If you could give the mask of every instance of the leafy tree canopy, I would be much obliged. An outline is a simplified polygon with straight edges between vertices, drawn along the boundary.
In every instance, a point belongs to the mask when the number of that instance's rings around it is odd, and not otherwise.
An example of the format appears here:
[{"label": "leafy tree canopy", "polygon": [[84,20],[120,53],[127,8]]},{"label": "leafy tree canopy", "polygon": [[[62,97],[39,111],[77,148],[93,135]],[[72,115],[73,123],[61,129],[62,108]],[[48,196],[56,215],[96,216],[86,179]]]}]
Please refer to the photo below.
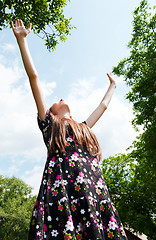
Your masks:
[{"label": "leafy tree canopy", "polygon": [[17,240],[23,240],[27,238],[32,211],[36,197],[32,197],[31,194],[31,187],[26,184],[21,180],[17,178],[14,177],[10,178],[4,177],[0,175],[0,233],[1,239],[8,240],[16,239]]},{"label": "leafy tree canopy", "polygon": [[33,32],[45,40],[45,44],[48,50],[54,50],[59,41],[65,41],[67,37],[70,33],[70,30],[73,28],[70,23],[71,19],[65,18],[63,11],[66,4],[71,0],[16,0],[18,1],[10,0],[2,0],[0,3],[0,31],[4,27],[10,27],[10,21],[13,21],[17,19],[21,19],[26,27],[31,21],[32,25]]},{"label": "leafy tree canopy", "polygon": [[147,235],[149,239],[156,239],[156,167],[156,16],[155,9],[156,7],[150,8],[146,0],[142,0],[134,12],[133,27],[132,36],[128,46],[130,50],[130,56],[120,61],[118,65],[113,70],[114,73],[119,76],[123,75],[126,83],[131,89],[126,97],[129,101],[133,103],[133,109],[135,116],[132,122],[133,126],[137,129],[138,126],[143,126],[143,133],[134,141],[127,154],[123,154],[103,160],[103,173],[110,190],[111,195],[117,205],[123,222],[129,227]]}]

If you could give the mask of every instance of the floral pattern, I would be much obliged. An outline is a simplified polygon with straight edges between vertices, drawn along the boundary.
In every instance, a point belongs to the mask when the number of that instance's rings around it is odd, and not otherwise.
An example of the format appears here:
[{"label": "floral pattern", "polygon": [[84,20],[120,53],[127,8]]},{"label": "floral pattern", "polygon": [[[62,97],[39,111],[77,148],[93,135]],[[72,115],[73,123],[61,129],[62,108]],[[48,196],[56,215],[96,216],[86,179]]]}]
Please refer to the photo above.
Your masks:
[{"label": "floral pattern", "polygon": [[[72,133],[66,139],[67,143],[66,154],[60,154],[59,149],[52,153],[48,152],[47,159],[38,196],[32,214],[29,233],[28,240],[56,239],[57,240],[104,240],[108,239],[115,240],[121,239],[126,240],[127,238],[117,211],[110,198],[97,158],[90,155],[84,144],[83,150],[78,143],[73,140]],[[52,119],[51,114],[48,110],[44,121],[42,121],[38,115],[38,121],[39,127],[43,134],[44,141],[48,150],[50,136],[52,127]]]}]

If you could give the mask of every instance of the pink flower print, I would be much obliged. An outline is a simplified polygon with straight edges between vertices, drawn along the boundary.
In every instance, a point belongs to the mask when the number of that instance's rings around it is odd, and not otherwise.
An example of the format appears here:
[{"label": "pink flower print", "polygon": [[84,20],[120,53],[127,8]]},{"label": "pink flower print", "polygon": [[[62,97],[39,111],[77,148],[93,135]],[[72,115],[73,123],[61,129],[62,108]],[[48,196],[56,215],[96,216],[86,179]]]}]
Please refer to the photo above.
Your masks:
[{"label": "pink flower print", "polygon": [[113,233],[111,232],[109,232],[108,234],[108,238],[109,236],[110,238],[114,237]]},{"label": "pink flower print", "polygon": [[48,231],[47,230],[47,226],[48,225],[44,224],[44,232]]},{"label": "pink flower print", "polygon": [[54,196],[57,196],[58,192],[56,189],[53,193],[52,191],[52,195]]},{"label": "pink flower print", "polygon": [[76,156],[78,156],[80,155],[76,152],[74,152],[75,157]]},{"label": "pink flower print", "polygon": [[103,181],[100,177],[99,180],[99,182],[103,183]]},{"label": "pink flower print", "polygon": [[78,240],[81,240],[82,238],[82,234],[78,234],[77,237]]},{"label": "pink flower print", "polygon": [[44,208],[42,207],[40,207],[39,211],[42,216],[44,213]]},{"label": "pink flower print", "polygon": [[116,222],[116,218],[115,220],[114,216],[111,216],[110,219],[112,222]]},{"label": "pink flower print", "polygon": [[75,205],[72,205],[71,209],[73,210],[71,211],[75,211],[76,209]]},{"label": "pink flower print", "polygon": [[56,178],[57,180],[61,179],[61,175],[57,175]]},{"label": "pink flower print", "polygon": [[78,191],[81,189],[79,185],[77,185],[76,187],[75,185],[75,190]]},{"label": "pink flower print", "polygon": [[63,206],[61,204],[58,206],[58,210],[62,211],[63,210]]},{"label": "pink flower print", "polygon": [[73,180],[70,181],[73,182]]},{"label": "pink flower print", "polygon": [[84,177],[84,173],[83,172],[79,172],[79,176]]},{"label": "pink flower print", "polygon": [[70,234],[66,234],[64,238],[65,238],[65,240],[71,239],[71,234],[69,233]]},{"label": "pink flower print", "polygon": [[52,157],[52,161],[55,161],[56,157],[54,157],[56,156]]},{"label": "pink flower print", "polygon": [[50,169],[48,169],[48,172],[51,173],[53,171]]},{"label": "pink flower print", "polygon": [[100,208],[103,212],[104,210],[104,206],[102,205],[101,204]]},{"label": "pink flower print", "polygon": [[99,194],[101,194],[101,191],[98,189],[96,189],[96,192]]},{"label": "pink flower print", "polygon": [[72,215],[68,216],[68,221],[72,221],[72,216],[70,216]]},{"label": "pink flower print", "polygon": [[70,162],[69,164],[72,168],[73,166],[74,168],[75,164],[74,162]]}]

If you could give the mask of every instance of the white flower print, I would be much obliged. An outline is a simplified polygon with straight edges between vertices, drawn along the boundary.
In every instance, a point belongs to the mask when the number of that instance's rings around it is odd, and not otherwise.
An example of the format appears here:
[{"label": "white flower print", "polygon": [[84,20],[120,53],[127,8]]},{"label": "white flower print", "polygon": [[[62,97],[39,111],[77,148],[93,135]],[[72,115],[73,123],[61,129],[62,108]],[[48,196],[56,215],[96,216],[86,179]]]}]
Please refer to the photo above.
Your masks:
[{"label": "white flower print", "polygon": [[86,159],[84,158],[82,158],[82,161],[86,162]]},{"label": "white flower print", "polygon": [[59,158],[59,161],[62,162],[64,160],[61,158]]},{"label": "white flower print", "polygon": [[33,212],[33,216],[36,217],[37,217],[37,212],[36,208]]},{"label": "white flower print", "polygon": [[65,140],[68,142],[72,142],[73,140],[73,139],[69,137]]},{"label": "white flower print", "polygon": [[71,201],[72,205],[74,203],[77,203],[77,199],[75,199]]},{"label": "white flower print", "polygon": [[92,160],[92,165],[97,166],[98,166],[97,161],[97,159],[95,157],[93,161]]},{"label": "white flower print", "polygon": [[97,183],[97,187],[101,188],[102,189],[103,188],[103,184],[99,181]]},{"label": "white flower print", "polygon": [[84,208],[83,210],[82,208],[80,212],[82,213],[80,214],[82,214],[86,213],[85,212]]},{"label": "white flower print", "polygon": [[61,181],[59,180],[55,180],[55,183],[53,184],[54,188],[59,187],[59,186],[61,183]]},{"label": "white flower print", "polygon": [[99,226],[102,231],[103,229],[103,224],[101,223],[100,222]]},{"label": "white flower print", "polygon": [[47,221],[51,221],[52,220],[51,216],[48,216],[47,219]]},{"label": "white flower print", "polygon": [[39,225],[36,225],[36,229],[40,228],[39,227]]},{"label": "white flower print", "polygon": [[78,175],[76,179],[77,183],[81,183],[81,185],[84,181],[83,177],[79,176]]},{"label": "white flower print", "polygon": [[42,235],[41,234],[38,230],[37,235],[38,236]]},{"label": "white flower print", "polygon": [[84,167],[84,172],[88,172],[87,171]]},{"label": "white flower print", "polygon": [[91,184],[91,180],[89,179],[88,178],[88,183]]},{"label": "white flower print", "polygon": [[110,201],[106,200],[103,200],[100,202],[100,204],[104,203],[105,204]]},{"label": "white flower print", "polygon": [[109,221],[109,225],[108,223],[109,229],[115,230],[115,228],[119,227],[114,223],[115,222]]},{"label": "white flower print", "polygon": [[63,185],[67,185],[68,183],[68,181],[67,180],[63,180]]},{"label": "white flower print", "polygon": [[56,220],[59,221],[59,218],[57,216]]},{"label": "white flower print", "polygon": [[89,221],[87,221],[86,225],[88,228],[91,224]]},{"label": "white flower print", "polygon": [[80,222],[77,226],[78,231],[82,231],[83,230],[82,225]]},{"label": "white flower print", "polygon": [[56,236],[55,237],[58,235],[58,231],[56,230],[54,230],[51,232],[52,236]]},{"label": "white flower print", "polygon": [[77,150],[80,152],[82,152],[82,150],[80,149]]},{"label": "white flower print", "polygon": [[66,231],[71,230],[69,231],[73,231],[74,227],[73,222],[69,221],[68,220],[66,226],[65,224],[66,230]]},{"label": "white flower print", "polygon": [[99,214],[99,212],[97,210],[96,213],[97,217]]},{"label": "white flower print", "polygon": [[76,161],[78,160],[78,155],[77,157],[74,153],[71,157],[71,160]]},{"label": "white flower print", "polygon": [[49,163],[49,167],[54,167],[55,163],[55,162],[51,160]]},{"label": "white flower print", "polygon": [[64,197],[60,199],[59,204],[62,202],[66,201],[67,199],[68,198]]}]

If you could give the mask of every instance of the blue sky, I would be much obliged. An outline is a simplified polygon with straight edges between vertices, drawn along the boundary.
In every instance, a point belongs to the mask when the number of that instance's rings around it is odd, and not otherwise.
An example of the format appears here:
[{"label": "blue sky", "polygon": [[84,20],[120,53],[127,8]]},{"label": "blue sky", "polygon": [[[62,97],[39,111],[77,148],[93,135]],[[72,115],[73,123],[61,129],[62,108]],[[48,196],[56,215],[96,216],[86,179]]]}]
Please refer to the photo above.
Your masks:
[{"label": "blue sky", "polygon": [[[119,61],[130,54],[126,46],[131,37],[133,16],[132,11],[138,6],[140,1],[136,0],[112,0],[108,1],[100,0],[96,1],[90,0],[72,0],[65,9],[66,17],[72,17],[72,24],[78,28],[73,30],[65,43],[60,43],[56,48],[55,52],[49,53],[44,45],[44,41],[31,32],[27,39],[34,63],[40,78],[48,108],[54,102],[62,98],[69,104],[73,118],[79,121],[84,121],[99,103],[108,88],[109,84],[106,73],[111,71],[113,66],[116,66]],[[11,29],[4,29],[0,35],[0,70],[1,74],[0,103],[1,109],[0,124],[1,128],[0,147],[0,157],[1,161],[0,170],[0,174],[7,176],[15,176],[22,179],[34,188],[33,193],[37,194],[46,158],[46,149],[43,142],[42,137],[37,125],[36,117],[37,113],[35,104],[33,100],[28,81],[21,59],[16,41]],[[124,98],[128,90],[122,78],[115,77],[117,85],[113,98],[107,110],[98,122],[93,129],[100,143],[102,151],[103,158],[124,152],[136,137],[136,133],[132,127],[130,122],[133,118],[132,105]],[[149,0],[150,5],[154,6],[154,0]]]}]

